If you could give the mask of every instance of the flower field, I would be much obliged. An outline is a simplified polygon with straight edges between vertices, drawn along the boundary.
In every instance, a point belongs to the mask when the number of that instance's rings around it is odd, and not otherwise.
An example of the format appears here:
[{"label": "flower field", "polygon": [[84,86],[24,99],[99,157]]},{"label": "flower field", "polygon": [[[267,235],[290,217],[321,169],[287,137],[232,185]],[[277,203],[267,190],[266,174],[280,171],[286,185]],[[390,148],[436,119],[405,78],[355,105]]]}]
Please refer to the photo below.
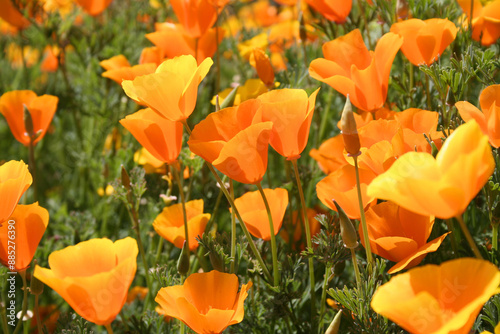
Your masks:
[{"label": "flower field", "polygon": [[0,0],[0,115],[0,326],[3,334],[32,333],[233,333],[500,334],[500,253],[499,249],[500,197],[500,0]]}]

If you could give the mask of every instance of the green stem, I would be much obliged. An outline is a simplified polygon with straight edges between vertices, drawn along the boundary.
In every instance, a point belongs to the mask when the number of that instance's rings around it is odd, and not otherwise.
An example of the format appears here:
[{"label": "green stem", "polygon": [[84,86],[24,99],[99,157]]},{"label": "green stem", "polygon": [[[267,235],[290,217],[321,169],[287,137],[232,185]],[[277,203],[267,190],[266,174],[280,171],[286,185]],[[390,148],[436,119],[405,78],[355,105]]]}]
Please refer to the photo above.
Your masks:
[{"label": "green stem", "polygon": [[44,333],[42,331],[42,324],[40,315],[38,302],[39,300],[39,295],[35,295],[35,298],[34,311],[37,324],[38,333],[40,334]]},{"label": "green stem", "polygon": [[483,259],[482,255],[480,254],[479,250],[472,237],[461,215],[457,215],[456,218],[458,221],[462,231],[466,239],[474,253],[476,258],[481,259]]},{"label": "green stem", "polygon": [[215,30],[216,50],[216,68],[217,72],[216,79],[216,91],[217,95],[220,91],[220,60],[219,39],[219,8],[220,7],[216,6],[216,13]]},{"label": "green stem", "polygon": [[178,185],[183,215],[184,227],[186,246],[189,253],[189,240],[188,225],[186,209],[184,192],[181,178],[178,171],[177,170],[173,165],[171,169],[171,170],[174,177]]},{"label": "green stem", "polygon": [[[305,234],[306,232],[306,241],[308,249],[312,249],[311,233],[310,228],[308,221],[306,212],[307,208],[305,202],[304,196],[299,174],[296,158],[295,160],[291,160],[293,166],[300,199],[301,205],[302,219],[303,219]],[[309,273],[311,301],[311,319],[314,325],[314,318],[316,314],[316,304],[315,285],[314,266],[313,259],[309,257],[308,261],[309,269]]]},{"label": "green stem", "polygon": [[[236,219],[235,215],[234,210],[231,210],[231,255],[232,261],[230,265],[230,273],[233,274],[235,273],[236,250]],[[234,189],[233,180],[231,179],[229,180],[230,190],[230,195],[233,200],[234,200]]]},{"label": "green stem", "polygon": [[18,272],[20,275],[22,279],[23,287],[23,299],[21,315],[20,314],[19,320],[13,333],[13,334],[17,334],[22,326],[24,322],[23,320],[27,310],[28,304],[28,287],[26,279],[26,270],[23,270]]},{"label": "green stem", "polygon": [[353,265],[355,271],[355,275],[358,289],[361,290],[361,280],[360,273],[356,256],[354,249],[355,248],[350,248]]},{"label": "green stem", "polygon": [[35,135],[31,136],[29,146],[28,144],[29,150],[29,165],[33,179],[34,199],[35,202],[38,201],[38,180],[37,173],[35,156],[34,147],[34,136]]},{"label": "green stem", "polygon": [[155,258],[155,265],[158,265],[161,254],[163,250],[164,239],[160,235],[160,240],[159,240],[157,252]]},{"label": "green stem", "polygon": [[[226,198],[230,204],[232,209],[235,213],[240,223],[240,225],[249,243],[249,245],[264,274],[269,281],[273,279],[260,254],[257,249],[250,233],[243,222],[241,215],[237,209],[228,191],[223,182],[220,178],[212,164],[205,160],[205,163],[211,172],[218,183],[220,187]],[[191,130],[188,125],[186,120],[181,121],[189,135],[191,135]]]},{"label": "green stem", "polygon": [[265,205],[267,213],[270,226],[270,230],[271,246],[272,253],[273,269],[274,285],[276,288],[279,284],[280,278],[279,268],[278,266],[277,251],[276,240],[272,215],[269,203],[260,182],[256,184],[256,185],[261,195]]},{"label": "green stem", "polygon": [[364,21],[365,28],[369,46],[369,47],[371,51],[373,47],[369,31],[368,22],[365,13],[364,7],[361,1],[362,0],[358,0],[358,5],[360,9],[360,13]]},{"label": "green stem", "polygon": [[1,308],[2,321],[3,333],[7,334],[10,333],[8,326],[8,320],[6,315],[6,303],[3,302],[4,296],[2,292],[1,296],[1,300],[0,301],[5,307]]},{"label": "green stem", "polygon": [[106,324],[105,327],[107,331],[108,334],[112,334],[114,333],[112,329],[111,324]]},{"label": "green stem", "polygon": [[368,271],[371,275],[373,263],[373,260],[369,238],[366,220],[364,212],[364,207],[362,199],[360,182],[359,171],[357,156],[354,156],[353,159],[354,159],[355,167],[356,183],[358,196],[358,200],[360,211],[360,216],[362,227],[366,254],[368,266]]},{"label": "green stem", "polygon": [[410,98],[412,97],[412,93],[414,85],[414,71],[413,64],[409,61],[408,60],[409,68],[409,93]]},{"label": "green stem", "polygon": [[432,110],[432,101],[430,93],[430,91],[429,76],[425,75],[426,78],[425,82],[426,88],[427,104],[428,110]]},{"label": "green stem", "polygon": [[330,273],[333,266],[329,263],[327,263],[325,271],[325,273],[322,291],[321,301],[320,306],[319,325],[319,329],[318,333],[324,333],[323,330],[323,319],[325,311],[326,296],[327,288],[329,280]]},{"label": "green stem", "polygon": [[453,221],[451,219],[447,219],[446,222],[446,226],[447,224],[448,231],[452,232],[450,235],[450,239],[452,247],[453,252],[457,257],[458,253],[458,246],[454,231],[453,225]]},{"label": "green stem", "polygon": [[492,227],[492,249],[495,251],[497,251],[498,247],[498,230],[499,224],[493,224]]}]

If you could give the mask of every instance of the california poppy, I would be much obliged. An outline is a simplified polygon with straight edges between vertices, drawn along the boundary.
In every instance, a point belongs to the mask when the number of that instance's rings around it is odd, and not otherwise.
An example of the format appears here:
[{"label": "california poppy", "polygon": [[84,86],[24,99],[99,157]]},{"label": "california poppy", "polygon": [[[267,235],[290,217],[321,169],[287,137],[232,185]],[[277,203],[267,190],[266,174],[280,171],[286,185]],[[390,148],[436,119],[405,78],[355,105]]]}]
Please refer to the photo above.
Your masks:
[{"label": "california poppy", "polygon": [[488,46],[496,42],[496,41],[500,36],[500,0],[489,1],[484,7],[481,1],[477,0],[474,0],[473,5],[473,13],[471,13],[472,4],[472,0],[456,0],[469,19],[463,25],[468,25],[470,21],[472,25],[472,38],[477,41],[480,41],[482,45]]},{"label": "california poppy", "polygon": [[[434,217],[430,216],[423,216],[409,211],[396,205],[392,202],[384,202],[368,208],[365,214],[366,218],[369,239],[372,252],[384,258],[397,263],[387,272],[390,274],[418,265],[423,259],[427,253],[436,251],[448,233],[445,234],[427,243],[429,237],[434,223]],[[360,225],[359,231],[361,243],[364,245],[364,236]]]},{"label": "california poppy", "polygon": [[194,38],[198,38],[205,34],[205,32],[213,26],[217,18],[216,9],[208,0],[171,0],[170,3],[179,21],[182,25],[188,35]]},{"label": "california poppy", "polygon": [[[153,227],[158,234],[178,248],[182,248],[185,238],[184,218],[181,202],[164,208],[162,212],[156,217],[153,223]],[[190,250],[195,250],[198,246],[198,242],[196,238],[203,235],[206,225],[212,215],[203,213],[203,208],[204,202],[201,200],[193,200],[185,203],[186,209],[186,215],[188,227],[189,245]]]},{"label": "california poppy", "polygon": [[495,163],[488,140],[487,136],[483,134],[477,122],[471,121],[458,127],[448,138],[435,158],[430,154],[425,152],[409,152],[403,155],[384,173],[375,178],[368,187],[367,192],[369,196],[390,200],[407,209],[423,215],[431,215],[445,219],[461,214],[487,181],[495,167]]},{"label": "california poppy", "polygon": [[432,18],[434,19],[422,20],[414,18],[393,24],[390,31],[403,37],[403,43],[400,49],[412,64],[418,66],[423,64],[427,65],[431,65],[455,39],[458,30],[454,23],[446,19]]},{"label": "california poppy", "polygon": [[272,87],[274,83],[274,79],[275,77],[273,69],[269,58],[263,50],[259,48],[255,48],[252,53],[250,57],[250,64],[255,68],[260,79],[264,82],[267,87]]},{"label": "california poppy", "polygon": [[114,56],[108,59],[104,60],[103,60],[99,63],[101,67],[102,67],[106,70],[118,69],[124,67],[129,67],[131,66],[128,60],[124,55],[120,54],[121,55]]},{"label": "california poppy", "polygon": [[8,23],[14,27],[22,29],[28,27],[30,23],[14,6],[12,3],[12,0],[0,0],[0,8],[3,8],[0,12],[0,17]]},{"label": "california poppy", "polygon": [[84,9],[84,11],[93,16],[96,16],[103,12],[110,4],[113,0],[76,0],[76,3]]},{"label": "california poppy", "polygon": [[298,159],[306,146],[308,141],[310,126],[315,106],[315,102],[319,89],[315,90],[308,98],[306,92],[301,89],[282,89],[280,90],[274,90],[264,94],[260,95],[257,99],[262,102],[262,117],[263,121],[269,121],[273,122],[272,134],[270,144],[279,154],[290,160]]},{"label": "california poppy", "polygon": [[179,319],[197,333],[203,334],[222,333],[228,326],[242,322],[244,315],[244,301],[248,295],[247,291],[251,288],[252,282],[242,285],[240,292],[238,292],[238,277],[234,274],[222,273],[214,270],[207,273],[194,273],[187,277],[183,285],[172,286],[161,288],[154,300],[160,305],[163,314]]},{"label": "california poppy", "polygon": [[[303,231],[303,223],[301,223],[301,215],[299,215],[299,211],[293,211],[291,215],[291,220],[285,220],[285,227],[281,230],[280,235],[286,242],[296,243],[300,241],[305,234]],[[315,217],[322,212],[316,209],[310,208],[306,208],[306,214],[311,234],[311,238],[321,231],[321,226],[319,222]],[[305,247],[301,244],[302,249]]]},{"label": "california poppy", "polygon": [[171,121],[159,115],[149,108],[137,111],[136,113],[130,115],[119,121],[123,126],[132,133],[133,136],[156,158],[164,162],[169,164],[176,161],[182,147],[183,125],[179,122]]},{"label": "california poppy", "polygon": [[403,38],[397,34],[389,33],[383,35],[377,43],[375,51],[368,51],[365,45],[360,31],[357,29],[332,41],[325,43],[322,47],[324,58],[316,59],[311,62],[309,69],[311,77],[328,84],[345,96],[349,94],[351,102],[357,107],[366,111],[373,111],[381,107],[386,100],[390,70],[394,59],[403,42]]},{"label": "california poppy", "polygon": [[213,62],[211,58],[207,58],[198,66],[194,57],[190,55],[185,55],[164,61],[157,69],[155,73],[144,75],[137,77],[133,80],[123,80],[122,86],[126,94],[134,100],[149,107],[162,116],[172,121],[182,121],[188,118],[193,111],[196,104],[199,84],[207,74]]},{"label": "california poppy", "polygon": [[[236,206],[242,217],[243,221],[251,234],[256,237],[268,241],[271,239],[270,227],[268,219],[268,216],[264,202],[259,191],[255,191],[253,192],[248,192],[234,201]],[[279,188],[274,189],[264,189],[264,193],[268,201],[272,217],[274,229],[274,234],[277,235],[281,227],[288,202],[288,193],[285,189]]]},{"label": "california poppy", "polygon": [[[29,205],[17,205],[11,216],[0,227],[0,262],[11,271],[20,271],[26,269],[31,262],[41,239],[47,227],[49,219],[49,214],[47,210],[36,203]],[[12,246],[14,245],[15,255],[12,259]],[[8,233],[13,230],[16,233]]]},{"label": "california poppy", "polygon": [[339,23],[343,23],[346,19],[350,12],[352,7],[352,0],[306,0],[307,4],[313,8],[317,11],[327,19],[334,22]]},{"label": "california poppy", "polygon": [[2,201],[0,201],[0,224],[9,218],[14,210],[20,198],[33,182],[33,179],[28,169],[28,165],[21,161],[16,161],[12,160],[0,166],[0,193],[2,196]]},{"label": "california poppy", "polygon": [[[247,79],[244,84],[237,87],[236,94],[233,101],[233,106],[237,106],[241,104],[241,103],[250,99],[254,99],[261,95],[265,93],[269,90],[265,83],[259,79]],[[226,97],[232,92],[233,88],[229,87],[230,88],[225,89],[217,95],[219,100],[219,104],[222,104]],[[216,97],[214,96],[211,102],[214,106],[216,101]]]},{"label": "california poppy", "polygon": [[188,142],[191,151],[211,163],[221,172],[236,181],[244,183],[253,184],[261,181],[267,169],[268,153],[268,146],[273,122],[261,122],[261,104],[259,100],[251,99],[235,107],[226,108],[208,115],[206,119],[197,124],[194,128]]},{"label": "california poppy", "polygon": [[479,312],[486,301],[495,294],[500,283],[500,271],[495,265],[487,261],[470,258],[461,258],[445,262],[440,265],[428,265],[412,269],[406,273],[395,276],[388,282],[378,288],[372,298],[371,305],[374,311],[390,319],[409,332],[417,334],[450,333],[464,334],[469,333]]},{"label": "california poppy", "polygon": [[108,325],[114,320],[126,301],[128,290],[135,276],[137,265],[136,259],[138,252],[137,243],[135,239],[128,237],[114,242],[108,239],[93,239],[50,253],[48,260],[51,269],[43,268],[37,265],[34,272],[34,276],[57,292],[73,309],[77,313],[85,319],[98,325]]},{"label": "california poppy", "polygon": [[26,146],[30,145],[30,137],[25,127],[24,114],[24,107],[28,110],[32,120],[34,133],[36,138],[33,142],[34,145],[43,138],[49,126],[56,111],[58,101],[58,97],[50,95],[37,96],[32,90],[15,90],[3,94],[0,98],[0,112],[4,115],[15,138],[21,143]]},{"label": "california poppy", "polygon": [[142,147],[134,153],[134,162],[142,166],[147,174],[155,173],[164,174],[166,173],[165,163],[161,160],[158,159],[154,156],[147,150],[143,147]]},{"label": "california poppy", "polygon": [[463,120],[467,122],[473,119],[478,123],[483,133],[488,135],[490,144],[496,148],[500,147],[500,85],[493,85],[486,88],[481,92],[479,100],[482,112],[476,107],[467,101],[461,101],[456,103],[455,105],[459,112]]}]

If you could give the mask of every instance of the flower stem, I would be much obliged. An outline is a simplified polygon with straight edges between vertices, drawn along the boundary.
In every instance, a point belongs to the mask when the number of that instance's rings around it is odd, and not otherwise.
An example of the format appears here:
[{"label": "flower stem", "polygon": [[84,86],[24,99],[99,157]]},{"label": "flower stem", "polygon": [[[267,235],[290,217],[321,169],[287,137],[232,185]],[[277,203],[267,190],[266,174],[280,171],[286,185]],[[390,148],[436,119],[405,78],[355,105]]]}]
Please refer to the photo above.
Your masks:
[{"label": "flower stem", "polygon": [[363,19],[367,37],[370,50],[373,48],[369,30],[367,18],[365,14],[365,10],[363,5],[361,1],[359,0],[358,1],[358,5],[360,9],[360,13]]},{"label": "flower stem", "polygon": [[324,333],[323,330],[323,319],[325,310],[326,296],[326,292],[328,284],[329,278],[330,273],[333,266],[329,263],[327,263],[325,271],[325,273],[322,291],[321,301],[320,306],[319,325],[319,329],[318,333]]},{"label": "flower stem", "polygon": [[34,200],[35,202],[38,201],[38,180],[37,173],[35,156],[34,147],[35,147],[34,142],[34,136],[31,136],[30,141],[28,146],[29,148],[29,165],[31,173],[33,177]]},{"label": "flower stem", "polygon": [[38,302],[39,300],[39,295],[35,295],[35,298],[34,311],[37,324],[38,333],[40,334],[44,333],[42,331],[42,324],[40,315]]},{"label": "flower stem", "polygon": [[13,333],[13,334],[17,334],[22,326],[24,322],[23,320],[25,315],[27,311],[28,303],[28,287],[26,279],[26,269],[23,270],[18,272],[21,277],[23,285],[23,298],[21,316],[20,314],[19,320]]},{"label": "flower stem", "polygon": [[[306,206],[302,187],[299,174],[297,163],[296,159],[291,160],[293,166],[301,204],[302,217],[304,225],[304,229],[306,233],[306,241],[308,249],[312,249],[312,245],[310,227],[307,217],[306,212]],[[315,285],[314,266],[312,258],[309,258],[308,261],[309,269],[309,273],[311,301],[311,317],[314,318],[316,314],[316,306]]]},{"label": "flower stem", "polygon": [[256,185],[261,195],[265,205],[268,216],[270,227],[271,247],[272,253],[273,269],[274,285],[276,288],[279,284],[280,278],[279,268],[278,266],[277,251],[276,240],[272,215],[268,201],[261,184],[259,181]]},{"label": "flower stem", "polygon": [[[235,215],[234,210],[231,210],[231,255],[232,261],[230,265],[230,273],[233,274],[235,273],[236,250],[236,219]],[[230,190],[230,195],[233,201],[234,201],[234,189],[233,180],[231,179],[229,180]]]},{"label": "flower stem", "polygon": [[350,248],[353,264],[354,269],[355,271],[355,275],[358,289],[361,290],[361,280],[360,273],[356,256],[354,249],[355,248]]},{"label": "flower stem", "polygon": [[368,233],[366,220],[364,212],[364,207],[362,199],[359,174],[358,157],[354,155],[353,160],[354,158],[355,167],[356,183],[358,196],[358,200],[360,211],[360,216],[362,227],[366,254],[368,266],[368,271],[371,275],[372,270],[373,260],[369,238]]},{"label": "flower stem", "polygon": [[480,254],[479,250],[470,233],[461,215],[457,215],[456,218],[458,221],[462,231],[466,239],[474,253],[476,258],[481,259],[483,259],[482,255]]},{"label": "flower stem", "polygon": [[106,324],[105,327],[107,331],[108,334],[112,334],[114,333],[112,329],[111,324]]},{"label": "flower stem", "polygon": [[185,202],[184,190],[183,189],[182,180],[177,170],[173,165],[171,169],[171,170],[174,177],[175,178],[178,185],[183,215],[184,227],[185,238],[186,242],[186,246],[189,253],[189,240],[188,225],[186,209]]},{"label": "flower stem", "polygon": [[499,224],[493,224],[492,227],[492,249],[495,251],[497,251],[498,247],[498,230]]}]

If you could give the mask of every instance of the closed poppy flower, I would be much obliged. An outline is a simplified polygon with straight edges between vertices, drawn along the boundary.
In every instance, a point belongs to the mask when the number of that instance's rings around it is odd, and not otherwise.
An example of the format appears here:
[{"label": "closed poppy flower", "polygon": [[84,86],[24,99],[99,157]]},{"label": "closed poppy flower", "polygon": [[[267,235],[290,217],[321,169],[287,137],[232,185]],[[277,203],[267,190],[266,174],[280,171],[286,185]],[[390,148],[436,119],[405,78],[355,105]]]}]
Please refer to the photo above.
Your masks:
[{"label": "closed poppy flower", "polygon": [[[258,238],[268,241],[271,239],[271,234],[267,211],[261,195],[259,191],[252,192],[248,192],[234,201],[236,206],[242,217],[243,221],[252,235]],[[288,193],[285,189],[278,188],[274,189],[264,189],[264,193],[268,201],[272,217],[274,229],[274,235],[277,235],[281,227],[288,202]]]},{"label": "closed poppy flower", "polygon": [[[390,274],[416,266],[422,261],[426,254],[436,251],[448,233],[429,242],[427,240],[431,233],[434,222],[434,217],[430,216],[423,216],[412,212],[398,206],[392,202],[384,202],[368,208],[365,214],[370,244],[372,252],[384,258],[397,263],[387,272]],[[360,224],[359,229],[360,239],[364,247],[364,237],[362,229]]]},{"label": "closed poppy flower", "polygon": [[180,23],[184,28],[188,35],[194,38],[198,38],[205,34],[205,32],[213,26],[217,18],[216,9],[208,0],[171,0],[170,3]]},{"label": "closed poppy flower", "polygon": [[290,160],[298,159],[305,148],[308,141],[310,126],[315,106],[315,102],[319,89],[315,90],[308,98],[306,92],[301,89],[282,89],[280,90],[274,90],[264,94],[260,95],[257,99],[262,102],[262,117],[263,121],[269,121],[273,122],[272,134],[270,144],[279,154]]},{"label": "closed poppy flower", "polygon": [[0,0],[0,8],[2,9],[0,12],[0,17],[8,23],[16,28],[23,29],[29,26],[30,22],[16,9],[12,3],[12,0]]},{"label": "closed poppy flower", "polygon": [[[178,248],[182,248],[185,240],[185,236],[184,219],[182,207],[182,203],[178,203],[164,208],[162,212],[156,217],[153,223],[153,227],[158,234]],[[204,202],[201,200],[195,200],[185,203],[188,228],[189,244],[190,251],[197,249],[198,245],[196,238],[202,236],[211,215],[203,213],[203,208]]]},{"label": "closed poppy flower", "polygon": [[441,334],[448,333],[465,334],[469,333],[479,312],[490,297],[497,293],[497,289],[500,283],[500,271],[495,265],[488,261],[469,258],[461,258],[445,262],[440,265],[428,265],[412,269],[406,273],[395,276],[388,282],[378,288],[372,298],[371,305],[374,311],[390,319],[409,332],[417,334]]},{"label": "closed poppy flower", "polygon": [[418,66],[423,64],[427,65],[431,65],[455,39],[458,30],[454,23],[446,19],[432,18],[434,19],[422,20],[414,18],[393,24],[390,31],[403,37],[403,42],[401,50],[408,60],[414,65]]},{"label": "closed poppy flower", "polygon": [[225,30],[219,27],[218,36],[218,40],[216,39],[217,35],[214,28],[207,30],[203,35],[198,38],[195,38],[188,35],[182,25],[165,22],[154,24],[157,31],[146,34],[146,38],[162,50],[164,58],[172,58],[183,55],[189,55],[196,56],[197,63],[200,64],[208,57],[212,57],[217,49],[217,45],[221,42],[225,34]]},{"label": "closed poppy flower", "polygon": [[366,111],[373,111],[381,107],[386,100],[390,70],[394,59],[403,42],[403,37],[390,32],[382,36],[378,41],[374,52],[367,49],[365,45],[360,31],[357,29],[332,41],[325,43],[322,47],[324,58],[316,59],[311,62],[309,72],[313,78],[326,83],[344,95],[349,95],[351,102],[357,107]]},{"label": "closed poppy flower", "polygon": [[[44,208],[39,206],[37,202],[30,205],[17,205],[14,211],[7,221],[0,225],[0,262],[11,271],[20,271],[26,269],[31,262],[41,239],[47,227],[49,219],[49,212]],[[12,258],[12,245],[13,241],[15,249],[15,256]]]},{"label": "closed poppy flower", "polygon": [[273,69],[269,58],[263,50],[259,48],[255,48],[253,52],[250,57],[250,64],[255,68],[260,79],[264,82],[267,87],[272,87],[274,83],[274,79],[275,77]]},{"label": "closed poppy flower", "polygon": [[222,333],[228,326],[236,324],[242,321],[244,316],[244,301],[248,295],[248,290],[252,287],[252,282],[242,285],[240,292],[238,292],[239,283],[238,278],[235,274],[222,273],[214,270],[207,273],[194,273],[187,277],[183,285],[172,286],[161,288],[155,299],[162,309],[162,313],[180,320],[197,333],[203,334]]},{"label": "closed poppy flower", "polygon": [[481,92],[479,100],[482,111],[482,113],[477,107],[466,101],[457,102],[455,105],[464,121],[468,122],[473,119],[479,124],[481,131],[489,137],[489,141],[492,146],[496,148],[500,147],[500,85],[493,85],[486,88]]},{"label": "closed poppy flower", "polygon": [[136,113],[130,115],[119,121],[123,126],[132,133],[132,134],[139,142],[144,147],[157,159],[165,163],[170,164],[177,160],[179,154],[182,146],[183,125],[179,122],[171,121],[161,116],[149,108],[137,111]]},{"label": "closed poppy flower", "polygon": [[24,113],[25,106],[31,115],[33,126],[33,131],[36,138],[33,142],[34,145],[43,138],[51,122],[56,110],[58,102],[58,97],[50,95],[37,96],[32,90],[17,90],[4,93],[0,98],[0,111],[6,119],[15,138],[21,143],[26,146],[30,146],[30,137],[25,127]]},{"label": "closed poppy flower", "polygon": [[14,210],[20,198],[33,182],[33,179],[28,169],[28,166],[22,161],[16,161],[12,160],[0,166],[0,192],[2,199],[0,202],[0,224],[9,218]]},{"label": "closed poppy flower", "polygon": [[113,242],[108,239],[93,239],[50,253],[48,260],[50,269],[44,268],[37,265],[34,272],[34,276],[57,292],[80,316],[89,321],[98,325],[108,325],[114,320],[126,301],[129,288],[135,276],[137,265],[136,259],[138,252],[138,247],[135,239],[129,237]]},{"label": "closed poppy flower", "polygon": [[190,55],[185,55],[164,61],[157,69],[155,73],[144,75],[137,77],[133,80],[123,80],[122,86],[126,94],[135,101],[145,105],[149,107],[164,117],[172,121],[183,121],[187,119],[194,110],[196,103],[198,91],[198,85],[208,72],[213,62],[210,58],[206,59],[198,66],[194,57]]},{"label": "closed poppy flower", "polygon": [[110,4],[113,0],[76,0],[76,3],[84,9],[84,11],[88,13],[89,15],[96,16],[103,12]]},{"label": "closed poppy flower", "polygon": [[463,24],[468,25],[471,20],[472,26],[472,38],[477,41],[480,41],[482,45],[487,46],[494,44],[500,36],[500,0],[489,1],[484,7],[481,1],[477,0],[474,0],[473,7],[473,13],[471,13],[471,7],[472,0],[456,0],[469,19]]},{"label": "closed poppy flower", "polygon": [[206,119],[197,124],[194,128],[188,142],[191,151],[215,166],[218,170],[232,179],[241,183],[254,184],[261,181],[267,169],[268,153],[268,145],[271,134],[272,122],[261,122],[261,102],[252,98],[236,107],[226,108],[208,115]]},{"label": "closed poppy flower", "polygon": [[352,0],[306,0],[307,4],[322,15],[327,19],[334,22],[339,23],[343,23],[346,19],[350,12],[352,7]]},{"label": "closed poppy flower", "polygon": [[390,200],[410,211],[424,215],[430,215],[445,219],[456,216],[464,212],[470,201],[474,198],[484,185],[494,170],[495,164],[487,136],[483,134],[477,122],[471,121],[458,127],[448,138],[435,158],[431,154],[423,152],[409,152],[403,155],[384,173],[375,178],[368,187],[368,195],[376,198]]}]

